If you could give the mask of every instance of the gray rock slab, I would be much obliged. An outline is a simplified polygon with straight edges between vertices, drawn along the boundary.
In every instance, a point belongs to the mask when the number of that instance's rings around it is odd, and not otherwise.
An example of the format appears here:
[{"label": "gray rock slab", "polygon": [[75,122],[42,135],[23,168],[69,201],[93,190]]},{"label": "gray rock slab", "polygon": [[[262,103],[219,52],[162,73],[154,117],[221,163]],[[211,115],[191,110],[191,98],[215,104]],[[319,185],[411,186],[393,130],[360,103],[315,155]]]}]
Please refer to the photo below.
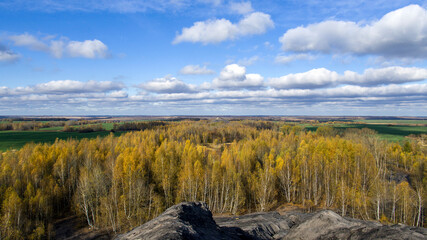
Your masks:
[{"label": "gray rock slab", "polygon": [[245,239],[258,240],[281,239],[287,240],[294,239],[314,240],[321,239],[349,239],[353,240],[372,239],[427,239],[427,228],[410,227],[405,225],[395,225],[389,226],[371,221],[365,221],[349,218],[345,218],[330,210],[324,210],[314,213],[290,212],[281,215],[277,212],[253,213],[240,216],[224,217],[213,217],[206,204],[201,202],[183,202],[168,209],[158,217],[124,234],[117,236],[116,239],[134,240],[139,239],[168,239],[187,240],[205,239],[210,240]]}]

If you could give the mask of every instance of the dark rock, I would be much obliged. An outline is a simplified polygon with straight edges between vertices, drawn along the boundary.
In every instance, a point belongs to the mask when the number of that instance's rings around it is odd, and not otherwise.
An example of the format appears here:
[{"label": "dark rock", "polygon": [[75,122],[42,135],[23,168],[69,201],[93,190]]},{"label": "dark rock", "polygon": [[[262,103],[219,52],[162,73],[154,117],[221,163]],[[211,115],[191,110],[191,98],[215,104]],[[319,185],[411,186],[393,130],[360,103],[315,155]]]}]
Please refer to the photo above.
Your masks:
[{"label": "dark rock", "polygon": [[277,212],[267,212],[265,213],[256,213],[235,217],[216,217],[215,220],[217,224],[221,227],[236,227],[241,229],[247,233],[255,239],[277,239],[285,236],[294,222],[288,218],[283,217]]},{"label": "dark rock", "polygon": [[345,239],[360,240],[365,239],[367,240],[374,239],[427,239],[427,232],[425,228],[413,228],[403,225],[395,225],[391,226],[383,225],[377,222],[368,221],[364,221],[348,218],[344,218],[330,210],[325,210],[317,213],[312,216],[297,226],[291,229],[287,235],[282,239],[302,239],[306,240],[317,239]]},{"label": "dark rock", "polygon": [[210,240],[223,239],[252,239],[257,240],[280,239],[302,239],[306,240],[315,239],[350,239],[354,240],[371,239],[427,239],[427,229],[423,228],[410,227],[405,225],[395,225],[389,226],[374,222],[342,217],[334,212],[329,210],[325,210],[314,213],[290,212],[281,215],[277,212],[256,213],[235,217],[216,217],[214,222],[211,213],[205,203],[200,203],[184,202],[168,209],[158,217],[140,226],[125,234],[119,236],[115,239],[206,239]]},{"label": "dark rock", "polygon": [[115,239],[148,239],[152,240],[159,239],[184,239],[188,240],[203,239],[211,240],[222,239],[253,239],[240,229],[231,227],[225,228],[221,228],[217,226],[206,204],[207,203],[195,202],[183,202],[168,209],[162,214],[156,218],[136,228],[125,234],[119,236]]}]

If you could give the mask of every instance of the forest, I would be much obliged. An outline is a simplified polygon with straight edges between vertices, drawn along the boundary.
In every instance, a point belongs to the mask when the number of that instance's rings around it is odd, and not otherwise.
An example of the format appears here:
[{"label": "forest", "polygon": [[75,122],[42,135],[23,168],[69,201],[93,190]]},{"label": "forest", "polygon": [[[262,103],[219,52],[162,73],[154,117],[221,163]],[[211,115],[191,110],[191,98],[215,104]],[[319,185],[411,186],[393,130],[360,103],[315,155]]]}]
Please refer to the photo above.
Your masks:
[{"label": "forest", "polygon": [[1,206],[0,239],[45,239],[53,236],[53,220],[77,214],[84,216],[87,226],[93,229],[107,228],[115,234],[121,233],[140,225],[162,213],[167,208],[182,201],[205,201],[213,213],[239,214],[260,211],[268,211],[284,204],[297,205],[309,212],[318,209],[331,209],[342,215],[367,220],[375,220],[388,224],[401,223],[413,226],[426,226],[427,150],[424,143],[409,140],[402,143],[380,140],[375,131],[368,129],[347,129],[340,132],[329,126],[321,126],[315,131],[307,131],[302,127],[274,121],[213,121],[203,120],[161,123],[121,126],[127,129],[145,129],[140,131],[132,131],[116,137],[112,132],[109,136],[90,139],[70,139],[41,144],[28,144],[18,150],[8,150],[0,154],[0,200]]}]

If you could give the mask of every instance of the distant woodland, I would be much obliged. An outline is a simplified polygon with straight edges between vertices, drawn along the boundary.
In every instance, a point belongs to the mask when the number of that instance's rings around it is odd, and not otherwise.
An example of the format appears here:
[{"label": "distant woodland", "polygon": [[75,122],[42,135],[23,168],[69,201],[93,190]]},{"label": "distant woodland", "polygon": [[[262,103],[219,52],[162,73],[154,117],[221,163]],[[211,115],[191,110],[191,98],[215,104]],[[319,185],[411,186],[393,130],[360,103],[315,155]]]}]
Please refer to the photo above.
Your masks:
[{"label": "distant woodland", "polygon": [[0,239],[44,239],[52,236],[53,220],[76,214],[84,216],[88,226],[94,229],[107,228],[116,233],[124,232],[157,216],[167,208],[181,201],[205,201],[214,213],[242,214],[246,212],[267,211],[283,204],[294,204],[308,211],[325,208],[334,210],[344,216],[417,226],[426,226],[427,159],[426,148],[414,141],[401,143],[381,141],[372,129],[348,129],[339,133],[331,127],[320,127],[314,132],[306,131],[300,126],[267,121],[182,121],[178,122],[164,122],[121,125],[115,126],[116,130],[141,130],[126,133],[116,138],[113,134],[103,138],[75,140],[58,140],[52,144],[28,144],[18,150],[10,150],[0,154],[0,200],[1,206]]}]

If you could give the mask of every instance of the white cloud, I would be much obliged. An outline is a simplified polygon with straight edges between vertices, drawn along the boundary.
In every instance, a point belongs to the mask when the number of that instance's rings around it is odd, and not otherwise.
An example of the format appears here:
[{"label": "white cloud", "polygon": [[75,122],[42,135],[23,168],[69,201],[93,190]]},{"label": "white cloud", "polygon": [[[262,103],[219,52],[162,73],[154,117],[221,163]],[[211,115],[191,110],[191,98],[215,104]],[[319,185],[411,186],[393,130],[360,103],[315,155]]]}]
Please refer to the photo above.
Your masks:
[{"label": "white cloud", "polygon": [[413,96],[421,96],[427,93],[427,84],[420,84],[402,85],[398,85],[393,84],[385,86],[369,87],[354,86],[348,85],[337,88],[317,90],[312,91],[319,96],[330,97],[350,98],[357,97],[390,97]]},{"label": "white cloud", "polygon": [[216,88],[245,88],[249,89],[262,87],[264,78],[258,74],[246,74],[246,68],[242,66],[235,64],[231,64],[224,67],[224,69],[220,72],[220,76],[212,81],[212,86]]},{"label": "white cloud", "polygon": [[[278,110],[285,110],[284,115],[289,108],[300,109],[299,114],[307,113],[305,108],[314,108],[316,113],[329,112],[335,114],[348,114],[355,109],[369,109],[377,115],[383,114],[386,107],[391,114],[397,109],[401,108],[405,114],[416,115],[427,110],[425,103],[425,97],[427,93],[427,83],[415,84],[372,86],[363,86],[347,85],[330,88],[312,89],[277,89],[271,88],[245,89],[232,88],[203,91],[168,91],[174,88],[173,83],[166,87],[162,86],[153,88],[162,90],[155,94],[144,92],[135,95],[130,95],[127,90],[113,87],[105,82],[53,81],[32,86],[14,88],[0,87],[0,112],[4,114],[21,113],[42,114],[78,114],[84,112],[90,113],[117,114],[197,114],[222,114],[221,109],[225,108],[230,109],[230,114],[282,114]],[[243,70],[237,68],[222,75],[226,78],[231,78],[235,75],[242,76]],[[247,74],[246,78],[252,78],[254,75]],[[91,91],[81,90],[87,88]],[[377,110],[381,105],[381,111]],[[250,109],[250,111],[239,112]]]},{"label": "white cloud", "polygon": [[32,50],[39,51],[47,52],[56,58],[62,58],[65,52],[67,57],[97,58],[105,58],[109,55],[108,51],[108,47],[101,41],[96,39],[92,40],[78,41],[69,41],[65,38],[61,38],[58,40],[51,40],[55,37],[50,36],[40,39],[27,33],[19,35],[12,35],[7,38],[12,41],[15,46],[20,46],[27,47]]},{"label": "white cloud", "polygon": [[343,105],[359,103],[365,106],[374,106],[379,105],[383,106],[384,102],[392,106],[398,105],[402,103],[422,103],[425,101],[424,97],[427,92],[427,84],[393,85],[371,87],[352,86],[350,85],[327,89],[290,89],[284,90],[268,89],[252,91],[230,90],[190,93],[181,93],[161,94],[153,96],[135,96],[130,98],[137,101],[161,103],[166,104],[171,104],[178,103],[180,106],[191,103],[198,105],[205,103],[213,105],[229,104],[238,105],[240,104],[245,107],[258,105],[259,106],[265,105],[272,106],[276,104],[289,104],[289,106],[302,105],[308,106],[324,102],[332,102]]},{"label": "white cloud", "polygon": [[125,91],[121,90],[119,91],[114,91],[108,94],[108,97],[119,98],[124,98],[128,97],[128,93]]},{"label": "white cloud", "polygon": [[427,69],[422,68],[393,66],[379,69],[366,69],[363,74],[358,74],[354,72],[350,71],[345,71],[341,81],[345,83],[364,86],[368,86],[390,84],[397,84],[411,82],[421,81],[427,79]]},{"label": "white cloud", "polygon": [[268,28],[273,28],[274,24],[269,15],[261,12],[254,12],[246,16],[237,23],[235,25],[226,19],[213,19],[202,22],[195,22],[193,26],[188,28],[183,28],[181,34],[177,35],[173,42],[175,44],[183,42],[199,42],[205,44],[222,42],[228,40],[233,40],[243,36],[262,34],[266,32]]},{"label": "white cloud", "polygon": [[288,51],[301,52],[316,51],[326,53],[349,53],[361,55],[368,54],[390,57],[403,58],[407,57],[414,58],[426,58],[427,54],[427,10],[418,5],[410,5],[388,13],[379,20],[369,24],[365,24],[348,21],[337,21],[331,20],[309,25],[305,27],[299,27],[289,30],[279,39],[282,44],[282,49]]},{"label": "white cloud", "polygon": [[100,82],[92,80],[85,82],[78,81],[72,80],[55,80],[57,81],[52,81],[45,83],[38,84],[33,87],[28,87],[24,89],[25,91],[39,93],[50,93],[54,94],[71,93],[76,93],[97,92],[104,92],[116,90],[120,90],[124,88],[124,86],[122,83],[109,81],[100,81]]},{"label": "white cloud", "polygon": [[313,69],[309,71],[302,73],[290,74],[283,76],[279,78],[274,78],[270,79],[269,84],[273,87],[279,89],[286,89],[299,88],[303,89],[318,88],[326,87],[334,84],[338,81],[339,77],[337,73],[324,68],[320,68],[316,69]]},{"label": "white cloud", "polygon": [[316,57],[312,55],[304,53],[299,53],[301,54],[284,55],[280,55],[275,58],[275,61],[276,63],[287,64],[294,61],[299,60],[314,60]]},{"label": "white cloud", "polygon": [[351,71],[345,71],[343,75],[341,75],[336,72],[324,68],[314,69],[302,73],[290,74],[277,78],[272,78],[268,81],[270,86],[277,89],[309,89],[331,87],[344,84],[363,86],[370,86],[381,85],[396,84],[420,81],[427,79],[427,69],[411,67],[412,68],[407,68],[395,66],[396,67],[391,67],[376,69],[367,69],[361,74]]},{"label": "white cloud", "polygon": [[150,92],[161,93],[182,93],[195,92],[196,90],[194,86],[189,84],[187,84],[180,80],[174,77],[168,76],[161,78],[157,78],[148,82],[139,85],[138,87],[139,87],[146,90]]},{"label": "white cloud", "polygon": [[51,41],[50,52],[55,58],[62,58],[64,49],[64,42],[62,41]]},{"label": "white cloud", "polygon": [[13,62],[19,59],[20,57],[20,55],[15,53],[6,47],[0,44],[0,62]]},{"label": "white cloud", "polygon": [[235,12],[239,14],[247,14],[254,11],[254,10],[252,7],[251,2],[247,2],[241,1],[243,2],[231,2],[229,3],[229,7],[232,12]]},{"label": "white cloud", "polygon": [[86,40],[82,42],[77,41],[73,41],[69,42],[66,48],[68,53],[71,57],[97,58],[104,58],[108,56],[108,49],[106,45],[100,41],[96,39],[92,40]]},{"label": "white cloud", "polygon": [[122,102],[127,101],[128,94],[123,89],[124,85],[118,82],[100,81],[90,81],[86,82],[71,80],[60,80],[58,81],[52,81],[45,83],[41,83],[33,86],[15,87],[17,88],[0,87],[0,112],[10,114],[19,111],[23,114],[33,113],[36,114],[64,114],[73,112],[77,114],[84,106],[92,105],[91,111],[98,111],[101,109],[116,109],[118,105],[118,101]]},{"label": "white cloud", "polygon": [[266,33],[267,29],[272,28],[274,27],[274,23],[271,19],[270,15],[260,12],[255,12],[245,16],[242,20],[240,20],[238,24],[239,34],[244,36],[245,35],[250,35],[261,34]]},{"label": "white cloud", "polygon": [[42,51],[48,51],[49,47],[43,42],[38,39],[34,36],[27,33],[23,33],[25,34],[16,35],[12,35],[8,37],[14,44],[16,46],[23,46],[28,47],[33,50]]},{"label": "white cloud", "polygon": [[10,91],[8,87],[3,86],[1,87],[0,88],[0,97],[3,96],[9,95],[10,93]]},{"label": "white cloud", "polygon": [[204,66],[202,67],[198,65],[186,65],[188,66],[184,66],[180,71],[180,74],[187,75],[208,75],[216,73],[212,70],[206,68],[208,67]]}]

